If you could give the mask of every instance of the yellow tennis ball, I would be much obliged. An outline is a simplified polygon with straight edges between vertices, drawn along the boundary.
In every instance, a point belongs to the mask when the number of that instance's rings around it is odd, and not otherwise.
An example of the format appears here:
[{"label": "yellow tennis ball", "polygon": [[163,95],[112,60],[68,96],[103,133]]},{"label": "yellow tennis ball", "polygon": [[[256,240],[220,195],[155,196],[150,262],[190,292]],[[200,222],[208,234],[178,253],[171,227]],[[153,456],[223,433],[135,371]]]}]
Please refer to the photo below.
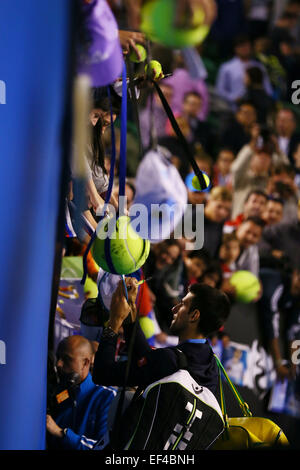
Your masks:
[{"label": "yellow tennis ball", "polygon": [[87,278],[84,285],[84,293],[86,294],[87,298],[96,298],[98,295],[98,287],[97,285],[91,278],[87,277]]},{"label": "yellow tennis ball", "polygon": [[204,24],[205,14],[202,8],[198,7],[193,16],[192,22],[189,28],[176,27],[175,23],[176,5],[176,0],[155,0],[148,2],[146,2],[141,11],[141,29],[153,41],[172,48],[179,48],[195,46],[199,44],[204,40],[208,33],[210,28],[207,24]]},{"label": "yellow tennis ball", "polygon": [[244,270],[234,272],[229,281],[231,285],[235,286],[236,292],[236,301],[244,303],[249,303],[256,299],[260,291],[260,284],[259,280],[252,272]]},{"label": "yellow tennis ball", "polygon": [[129,56],[129,59],[133,62],[137,63],[144,62],[147,56],[146,50],[142,45],[138,44],[136,44],[136,48],[137,48],[140,54],[141,58],[139,59],[137,55],[135,50],[132,50]]},{"label": "yellow tennis ball", "polygon": [[143,332],[146,338],[147,339],[151,338],[154,334],[155,333],[155,329],[153,321],[150,318],[146,317],[140,317],[139,320],[140,325]]},{"label": "yellow tennis ball", "polygon": [[[145,72],[147,76],[148,74],[151,78],[156,79],[162,74],[162,68],[161,63],[155,60],[151,60],[149,63],[149,69],[148,67],[148,63],[145,67]],[[153,74],[154,71],[154,76]]]},{"label": "yellow tennis ball", "polygon": [[200,184],[200,182],[196,174],[195,176],[194,176],[192,180],[192,185],[196,190],[201,191],[208,189],[211,183],[209,178],[207,174],[203,172],[202,172],[204,179],[206,183],[206,187],[202,188]]},{"label": "yellow tennis ball", "polygon": [[150,248],[150,244],[149,240],[142,239],[133,228],[129,216],[121,216],[116,220],[112,218],[102,224],[92,245],[91,250],[92,255],[96,262],[104,271],[116,274],[130,274],[138,270],[145,262],[149,254]]}]

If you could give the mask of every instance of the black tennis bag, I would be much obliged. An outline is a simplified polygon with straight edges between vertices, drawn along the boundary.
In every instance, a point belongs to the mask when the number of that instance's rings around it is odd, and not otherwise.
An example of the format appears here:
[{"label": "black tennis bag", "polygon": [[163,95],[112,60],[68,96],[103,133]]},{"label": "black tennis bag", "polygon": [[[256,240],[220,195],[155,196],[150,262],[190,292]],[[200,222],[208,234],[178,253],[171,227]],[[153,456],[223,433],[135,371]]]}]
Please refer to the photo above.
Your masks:
[{"label": "black tennis bag", "polygon": [[217,400],[211,391],[207,388],[198,384],[192,377],[187,370],[181,369],[175,373],[149,385],[139,396],[134,398],[116,425],[117,430],[111,436],[111,444],[114,450],[148,450],[152,451],[161,450],[201,450],[208,449],[221,434],[225,428],[221,410]]}]

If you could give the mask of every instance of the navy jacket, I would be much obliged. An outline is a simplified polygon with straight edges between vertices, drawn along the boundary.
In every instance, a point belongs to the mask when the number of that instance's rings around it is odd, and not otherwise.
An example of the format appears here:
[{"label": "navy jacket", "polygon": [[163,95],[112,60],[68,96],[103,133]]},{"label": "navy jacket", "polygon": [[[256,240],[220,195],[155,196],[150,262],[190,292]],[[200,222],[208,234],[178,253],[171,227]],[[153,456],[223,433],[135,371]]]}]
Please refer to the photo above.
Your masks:
[{"label": "navy jacket", "polygon": [[[149,345],[138,323],[137,328],[132,360],[126,385],[146,387],[153,382],[170,375],[180,369],[178,357],[174,349],[179,348],[185,355],[188,362],[188,370],[199,385],[205,386],[214,393],[216,392],[218,383],[218,371],[215,359],[211,348],[208,342],[202,343],[186,341],[175,347],[152,349]],[[95,356],[93,375],[93,379],[95,383],[100,383],[105,385],[120,386],[124,385],[127,361],[115,361],[115,355],[117,340],[116,338],[101,339],[98,350]],[[128,325],[124,327],[125,340],[128,346],[133,329],[133,325]]]}]

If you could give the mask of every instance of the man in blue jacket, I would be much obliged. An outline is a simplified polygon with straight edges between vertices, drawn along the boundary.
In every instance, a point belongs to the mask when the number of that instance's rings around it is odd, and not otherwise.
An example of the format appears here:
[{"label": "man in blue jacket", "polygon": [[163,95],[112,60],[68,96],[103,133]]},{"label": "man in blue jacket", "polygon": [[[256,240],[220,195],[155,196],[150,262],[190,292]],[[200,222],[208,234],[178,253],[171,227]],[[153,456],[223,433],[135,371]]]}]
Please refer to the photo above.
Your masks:
[{"label": "man in blue jacket", "polygon": [[90,450],[94,447],[95,443],[105,435],[107,428],[107,416],[110,405],[116,393],[113,389],[94,384],[90,372],[90,367],[93,356],[93,350],[90,341],[83,337],[78,335],[74,335],[63,339],[60,343],[57,350],[57,366],[58,374],[63,382],[67,377],[68,387],[56,396],[58,404],[55,420],[49,413],[47,416],[47,430],[50,435],[48,441],[49,449],[59,449]]}]

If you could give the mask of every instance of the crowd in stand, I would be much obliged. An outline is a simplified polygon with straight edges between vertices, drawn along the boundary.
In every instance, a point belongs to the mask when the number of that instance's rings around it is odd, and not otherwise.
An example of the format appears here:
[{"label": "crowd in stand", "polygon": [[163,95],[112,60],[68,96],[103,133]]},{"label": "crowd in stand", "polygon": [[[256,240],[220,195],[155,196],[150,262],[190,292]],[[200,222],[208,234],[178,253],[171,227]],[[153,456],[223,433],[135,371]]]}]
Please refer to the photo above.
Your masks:
[{"label": "crowd in stand", "polygon": [[[161,62],[165,74],[170,76],[158,82],[192,151],[199,168],[209,176],[212,186],[207,192],[200,192],[186,182],[191,171],[181,144],[172,127],[160,100],[155,93],[151,102],[151,87],[141,89],[138,105],[140,133],[144,155],[150,150],[154,134],[160,148],[168,149],[171,164],[175,166],[187,189],[188,201],[191,205],[204,204],[204,243],[202,249],[186,250],[185,240],[171,238],[151,245],[150,254],[142,270],[147,281],[147,293],[151,314],[155,324],[155,344],[162,347],[172,344],[170,330],[172,308],[189,292],[190,285],[203,283],[225,292],[234,305],[236,292],[230,281],[231,274],[240,270],[250,271],[260,279],[261,291],[252,304],[261,312],[266,351],[272,356],[277,378],[296,378],[296,366],[291,363],[292,341],[300,337],[300,107],[292,102],[293,83],[300,78],[300,2],[296,0],[280,2],[268,0],[246,1],[238,0],[231,2],[217,0],[218,14],[208,37],[197,49],[206,69],[206,77],[193,79],[181,53],[156,44],[152,44],[152,56]],[[136,176],[140,163],[137,123],[129,104],[126,191],[130,203],[134,201]],[[103,142],[105,155],[101,166],[109,171],[110,133],[102,121]],[[85,343],[79,344],[64,344],[64,351],[82,350],[82,358],[93,356]],[[94,441],[87,439],[82,442],[69,433],[68,441],[70,448],[84,448],[94,445]],[[122,13],[118,2],[109,2],[122,29]],[[219,331],[219,338],[228,341],[229,332],[226,328]],[[107,184],[100,180],[99,196],[106,191]],[[285,328],[279,332],[279,317],[285,318]],[[48,431],[59,432],[49,418]],[[90,364],[86,359],[83,377],[86,378]],[[287,348],[285,352],[280,349],[280,340]],[[120,134],[116,125],[117,148]],[[105,390],[101,396],[110,401]],[[66,255],[73,253],[68,245]],[[93,206],[95,210],[99,203],[98,199]]]}]

